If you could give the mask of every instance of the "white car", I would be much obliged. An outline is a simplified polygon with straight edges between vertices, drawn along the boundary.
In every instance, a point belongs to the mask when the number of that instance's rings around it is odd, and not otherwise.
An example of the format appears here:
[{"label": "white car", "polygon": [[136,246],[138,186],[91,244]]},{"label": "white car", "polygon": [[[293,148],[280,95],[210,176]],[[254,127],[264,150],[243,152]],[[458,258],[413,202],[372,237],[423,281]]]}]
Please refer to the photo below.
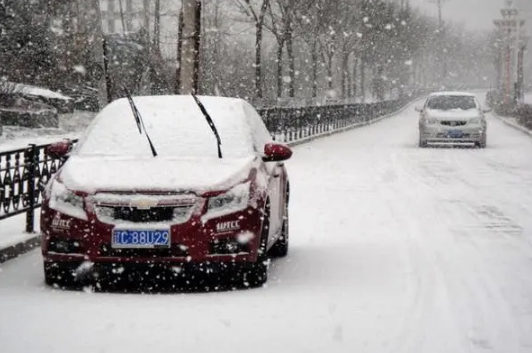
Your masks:
[{"label": "white car", "polygon": [[429,95],[423,107],[416,107],[416,111],[420,112],[419,129],[419,147],[426,147],[430,144],[472,144],[485,149],[487,141],[487,125],[484,113],[492,111],[489,109],[483,109],[477,99],[475,95],[463,92],[439,92]]}]

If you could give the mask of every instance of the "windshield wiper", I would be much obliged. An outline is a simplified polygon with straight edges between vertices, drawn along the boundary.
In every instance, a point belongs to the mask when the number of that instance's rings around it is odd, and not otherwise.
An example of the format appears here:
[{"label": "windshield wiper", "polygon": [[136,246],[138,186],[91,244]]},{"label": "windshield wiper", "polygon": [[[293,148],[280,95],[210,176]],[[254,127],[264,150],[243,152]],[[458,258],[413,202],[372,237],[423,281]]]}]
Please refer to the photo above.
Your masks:
[{"label": "windshield wiper", "polygon": [[216,137],[218,146],[218,156],[221,160],[222,157],[221,144],[221,139],[219,135],[216,127],[211,117],[200,100],[198,98],[196,95],[192,94],[192,96],[203,114],[205,117],[211,129]]},{"label": "windshield wiper", "polygon": [[124,89],[126,96],[131,107],[139,132],[139,134],[142,134],[143,129],[147,139],[150,146],[153,157],[157,157],[157,153],[155,148],[148,134],[146,129],[142,118],[137,108],[129,91],[126,87],[122,88]]}]

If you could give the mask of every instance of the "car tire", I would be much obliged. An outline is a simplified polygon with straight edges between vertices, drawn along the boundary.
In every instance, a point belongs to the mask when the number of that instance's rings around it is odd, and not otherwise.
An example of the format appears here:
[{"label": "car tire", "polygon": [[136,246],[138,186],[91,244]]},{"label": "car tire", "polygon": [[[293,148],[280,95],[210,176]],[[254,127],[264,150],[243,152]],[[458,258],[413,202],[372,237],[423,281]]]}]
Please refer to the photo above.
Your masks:
[{"label": "car tire", "polygon": [[478,148],[483,149],[487,147],[487,139],[485,138],[480,141],[476,143],[476,145]]},{"label": "car tire", "polygon": [[424,139],[423,141],[420,137],[419,143],[419,147],[421,148],[425,148],[427,147],[427,143]]},{"label": "car tire", "polygon": [[261,234],[261,239],[259,247],[259,253],[256,262],[251,264],[251,266],[243,273],[243,282],[244,286],[253,288],[262,286],[262,285],[267,282],[269,262],[267,248],[270,225],[270,206],[269,200],[265,206]]},{"label": "car tire", "polygon": [[62,266],[57,263],[44,262],[44,280],[47,285],[54,287],[61,287],[61,288],[73,286],[76,282],[75,280],[74,269],[70,266]]}]

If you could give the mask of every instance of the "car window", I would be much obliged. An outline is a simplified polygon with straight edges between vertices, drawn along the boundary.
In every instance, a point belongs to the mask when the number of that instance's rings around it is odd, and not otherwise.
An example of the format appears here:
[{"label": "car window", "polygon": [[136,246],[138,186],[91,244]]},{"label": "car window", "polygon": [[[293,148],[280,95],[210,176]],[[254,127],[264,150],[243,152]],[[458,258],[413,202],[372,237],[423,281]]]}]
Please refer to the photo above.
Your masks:
[{"label": "car window", "polygon": [[429,99],[427,103],[427,108],[435,110],[453,110],[457,109],[464,110],[474,109],[478,107],[474,96],[470,96],[456,95],[444,95],[440,96],[436,96]]}]

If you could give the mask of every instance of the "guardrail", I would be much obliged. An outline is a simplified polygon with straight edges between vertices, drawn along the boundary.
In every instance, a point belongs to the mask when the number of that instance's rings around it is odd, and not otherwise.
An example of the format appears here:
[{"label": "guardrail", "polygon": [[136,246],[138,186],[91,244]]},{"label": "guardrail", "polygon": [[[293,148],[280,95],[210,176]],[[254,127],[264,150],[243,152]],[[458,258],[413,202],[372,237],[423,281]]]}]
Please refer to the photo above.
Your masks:
[{"label": "guardrail", "polygon": [[[374,103],[327,106],[315,106],[303,108],[274,108],[258,110],[269,130],[277,141],[289,143],[341,129],[370,122],[380,117],[393,113],[409,103],[417,95],[396,100]],[[30,145],[25,148],[3,152],[0,152],[0,221],[7,218],[26,213],[26,232],[33,233],[35,229],[35,221],[34,212],[42,203],[41,193],[44,187],[53,174],[60,168],[62,161],[50,157],[45,154],[46,145]]]}]

